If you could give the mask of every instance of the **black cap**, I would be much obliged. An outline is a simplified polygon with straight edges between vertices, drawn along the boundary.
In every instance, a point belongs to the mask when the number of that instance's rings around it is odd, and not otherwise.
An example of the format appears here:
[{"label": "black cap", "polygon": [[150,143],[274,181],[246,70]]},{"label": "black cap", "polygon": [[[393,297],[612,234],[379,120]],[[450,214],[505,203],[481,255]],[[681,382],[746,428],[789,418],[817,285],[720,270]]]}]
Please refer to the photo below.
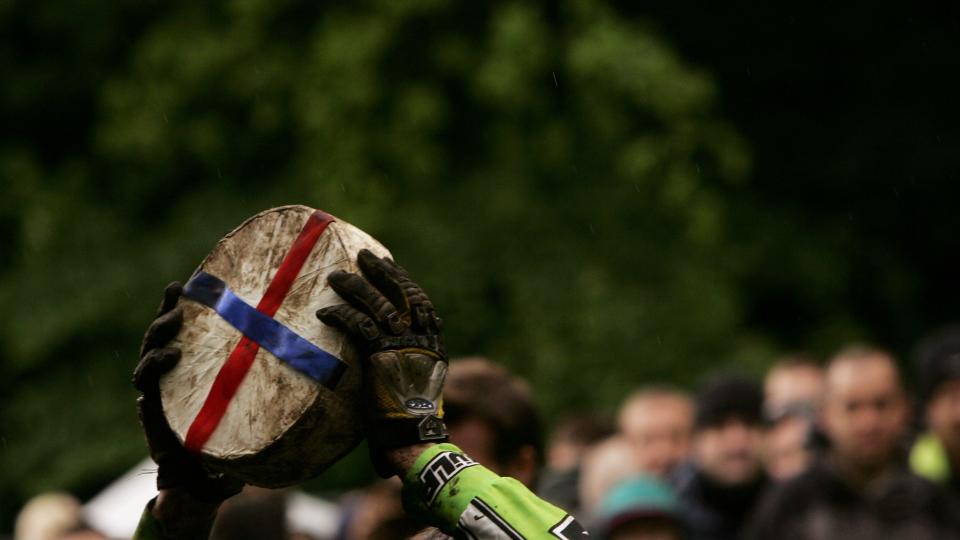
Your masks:
[{"label": "black cap", "polygon": [[760,384],[754,380],[745,376],[727,373],[719,373],[709,377],[701,384],[695,397],[696,406],[695,427],[698,429],[719,426],[732,417],[750,425],[762,425],[763,394]]},{"label": "black cap", "polygon": [[939,385],[951,379],[960,378],[960,326],[953,326],[944,329],[923,340],[917,348],[915,355],[915,364],[917,371],[917,382],[921,402],[926,404],[936,391]]}]

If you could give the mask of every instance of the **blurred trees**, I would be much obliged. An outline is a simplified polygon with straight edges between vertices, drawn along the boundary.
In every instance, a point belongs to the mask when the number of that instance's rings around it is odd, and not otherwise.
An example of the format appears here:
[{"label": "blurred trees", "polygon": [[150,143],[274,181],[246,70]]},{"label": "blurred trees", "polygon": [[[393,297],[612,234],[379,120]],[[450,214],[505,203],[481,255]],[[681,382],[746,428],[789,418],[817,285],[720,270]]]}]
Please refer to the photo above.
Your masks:
[{"label": "blurred trees", "polygon": [[[13,3],[0,8],[0,24],[14,47],[0,51],[4,87],[0,96],[0,175],[5,189],[0,204],[0,299],[9,316],[0,331],[0,415],[2,522],[9,519],[19,499],[42,489],[69,488],[86,495],[144,454],[128,381],[139,340],[166,281],[184,280],[217,239],[257,210],[296,202],[325,209],[377,236],[429,291],[447,323],[452,354],[487,354],[531,379],[546,411],[553,414],[575,407],[610,408],[634,385],[658,379],[688,384],[706,369],[726,364],[757,372],[782,346],[833,347],[841,339],[882,336],[888,319],[848,313],[844,291],[862,284],[856,271],[835,272],[841,256],[875,232],[833,221],[809,223],[804,212],[821,201],[801,199],[802,181],[781,193],[766,156],[758,156],[767,176],[758,179],[746,141],[722,118],[730,99],[707,72],[683,60],[643,16],[595,1],[559,3],[362,2],[340,7],[290,1],[238,0],[205,3],[167,2]],[[925,276],[892,253],[871,260],[894,268],[862,294],[922,319],[922,306],[913,295]]]},{"label": "blurred trees", "polygon": [[787,347],[812,347],[823,355],[850,337],[874,340],[907,356],[920,335],[956,317],[960,291],[955,285],[953,257],[960,246],[960,214],[954,208],[960,186],[960,131],[960,80],[956,50],[960,44],[960,4],[938,0],[909,4],[848,2],[828,9],[806,2],[769,3],[747,0],[708,5],[688,0],[635,3],[614,0],[625,16],[653,19],[688,61],[709,66],[718,86],[722,113],[750,143],[754,157],[749,189],[736,194],[731,230],[745,247],[740,290],[747,324]]}]

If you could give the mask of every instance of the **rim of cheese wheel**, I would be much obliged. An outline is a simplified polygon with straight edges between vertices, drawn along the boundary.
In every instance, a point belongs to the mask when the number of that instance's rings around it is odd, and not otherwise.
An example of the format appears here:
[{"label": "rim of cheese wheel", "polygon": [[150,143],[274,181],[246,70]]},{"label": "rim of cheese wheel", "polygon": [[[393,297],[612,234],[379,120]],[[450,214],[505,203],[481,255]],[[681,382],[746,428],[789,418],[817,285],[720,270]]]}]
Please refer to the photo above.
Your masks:
[{"label": "rim of cheese wheel", "polygon": [[[321,323],[314,314],[319,308],[344,303],[327,284],[326,277],[335,270],[357,272],[356,255],[364,247],[380,257],[391,255],[380,243],[355,226],[335,218],[318,238],[273,319],[348,365],[333,391],[260,348],[248,373],[230,401],[218,426],[204,445],[201,456],[211,466],[257,486],[274,487],[289,485],[316,475],[356,446],[362,437],[358,397],[360,378],[356,355],[343,334]],[[242,335],[213,309],[183,296],[178,302],[184,313],[184,326],[172,344],[183,352],[177,367],[161,379],[160,389],[164,412],[172,430],[182,442],[208,396],[212,384]],[[257,305],[295,239],[316,209],[295,205],[269,209],[252,217],[221,239],[197,269],[222,279],[234,294],[251,306]]]}]

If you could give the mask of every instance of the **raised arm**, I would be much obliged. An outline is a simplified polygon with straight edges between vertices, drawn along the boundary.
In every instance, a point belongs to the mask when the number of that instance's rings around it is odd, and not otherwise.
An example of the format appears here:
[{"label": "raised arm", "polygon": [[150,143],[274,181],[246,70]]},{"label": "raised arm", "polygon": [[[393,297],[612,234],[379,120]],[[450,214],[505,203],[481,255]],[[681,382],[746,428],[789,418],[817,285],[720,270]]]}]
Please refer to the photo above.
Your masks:
[{"label": "raised arm", "polygon": [[361,251],[357,260],[363,276],[342,272],[332,273],[328,282],[348,304],[325,308],[316,314],[321,320],[346,332],[364,357],[364,393],[368,439],[375,468],[383,476],[399,475],[404,484],[403,497],[405,510],[457,538],[495,539],[504,538],[584,538],[587,534],[571,515],[537,497],[518,481],[499,476],[474,461],[454,445],[446,443],[446,430],[443,423],[442,390],[447,370],[447,358],[441,334],[441,321],[427,296],[402,268],[391,260],[377,257],[368,251]]}]

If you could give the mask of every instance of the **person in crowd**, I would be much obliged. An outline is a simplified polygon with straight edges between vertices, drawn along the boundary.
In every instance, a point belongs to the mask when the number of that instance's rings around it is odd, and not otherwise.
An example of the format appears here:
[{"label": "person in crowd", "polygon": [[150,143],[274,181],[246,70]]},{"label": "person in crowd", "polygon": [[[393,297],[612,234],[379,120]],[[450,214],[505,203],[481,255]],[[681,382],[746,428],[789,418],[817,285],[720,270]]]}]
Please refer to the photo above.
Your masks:
[{"label": "person in crowd", "polygon": [[527,382],[511,373],[507,368],[480,356],[451,360],[443,393],[446,425],[450,441],[478,462],[498,474],[516,479],[531,489],[536,485],[537,478],[544,461],[542,419]]},{"label": "person in crowd", "polygon": [[81,502],[68,493],[51,492],[38,495],[29,500],[20,511],[17,516],[14,527],[14,540],[105,540],[105,536],[87,526],[83,519]]},{"label": "person in crowd", "polygon": [[693,403],[689,396],[681,390],[665,386],[651,386],[637,390],[627,398],[621,407],[618,416],[618,425],[620,432],[633,449],[634,459],[640,471],[665,478],[678,465],[687,459],[689,455],[694,413]]},{"label": "person in crowd", "polygon": [[813,459],[817,434],[816,421],[822,403],[824,388],[824,374],[822,366],[810,355],[792,355],[779,360],[769,369],[764,382],[764,412],[767,423],[764,439],[764,464],[768,475],[775,480],[785,480],[796,476],[807,469]]},{"label": "person in crowd", "polygon": [[758,511],[745,536],[749,540],[770,539],[785,540],[870,539],[913,540],[957,538],[959,513],[944,492],[909,471],[903,459],[902,444],[908,424],[910,408],[894,359],[888,352],[874,347],[853,346],[842,350],[830,360],[826,373],[826,390],[821,424],[829,443],[828,449],[808,471],[774,489]]},{"label": "person in crowd", "polygon": [[579,488],[579,509],[575,512],[578,516],[591,517],[604,496],[615,485],[624,480],[642,473],[633,458],[633,450],[630,444],[620,435],[614,435],[591,447],[582,460]]},{"label": "person in crowd", "polygon": [[242,492],[226,501],[218,512],[211,535],[211,540],[287,540],[289,535],[286,521],[287,491],[280,489],[267,489],[248,485],[243,488]]},{"label": "person in crowd", "polygon": [[806,408],[815,414],[819,409],[822,402],[825,389],[824,369],[815,358],[806,354],[793,354],[780,359],[771,366],[764,379],[764,412],[769,417],[776,417],[788,412]]},{"label": "person in crowd", "polygon": [[536,492],[540,496],[558,506],[574,511],[580,508],[579,489],[582,460],[592,446],[613,434],[613,427],[609,422],[592,414],[577,414],[562,419],[554,429],[548,441],[546,467],[540,476]]},{"label": "person in crowd", "polygon": [[614,428],[608,420],[593,414],[585,414],[581,413],[568,416],[561,419],[554,428],[549,438],[546,453],[546,468],[553,471],[567,471],[578,467],[587,451],[595,444],[614,434]]},{"label": "person in crowd", "polygon": [[695,416],[691,460],[677,469],[670,479],[680,501],[680,512],[692,540],[724,540],[737,538],[768,483],[761,461],[762,439],[762,391],[759,384],[752,379],[732,374],[719,373],[707,378],[695,394]]},{"label": "person in crowd", "polygon": [[[361,249],[357,260],[362,276],[340,271],[328,275],[330,285],[346,303],[321,309],[316,313],[321,322],[342,330],[359,351],[366,371],[362,401],[373,468],[383,477],[399,476],[402,484],[404,510],[452,536],[485,539],[508,537],[536,537],[585,538],[588,534],[573,516],[535,496],[520,481],[498,475],[447,441],[442,393],[448,364],[441,333],[441,322],[427,296],[395,262]],[[182,327],[183,313],[176,305],[183,289],[178,283],[168,287],[158,317],[145,334],[140,361],[134,372],[134,384],[142,394],[138,402],[139,415],[153,460],[158,464],[158,496],[146,505],[135,539],[207,539],[214,520],[223,502],[240,491],[243,483],[225,474],[212,474],[178,440],[163,416],[158,379],[179,363],[181,351],[169,344]],[[500,397],[492,391],[477,398],[486,401]],[[502,457],[496,445],[489,449],[493,457]]]},{"label": "person in crowd", "polygon": [[393,479],[377,481],[361,490],[350,494],[345,498],[343,519],[337,538],[341,540],[388,540],[409,538],[425,528],[424,524],[405,513],[402,507],[401,483]]},{"label": "person in crowd", "polygon": [[814,459],[814,451],[811,439],[813,427],[810,418],[804,414],[790,411],[776,418],[767,418],[763,444],[763,461],[766,472],[771,479],[781,481],[796,477],[807,469]]},{"label": "person in crowd", "polygon": [[671,489],[660,478],[648,475],[644,475],[630,478],[614,486],[599,503],[595,519],[591,524],[591,530],[602,540],[681,540],[683,536],[683,528],[680,515],[679,502]]},{"label": "person in crowd", "polygon": [[956,497],[960,499],[960,327],[952,327],[944,330],[926,339],[919,345],[915,360],[921,412],[928,432],[918,438],[911,452],[910,463],[915,472],[935,482],[945,485]]}]

